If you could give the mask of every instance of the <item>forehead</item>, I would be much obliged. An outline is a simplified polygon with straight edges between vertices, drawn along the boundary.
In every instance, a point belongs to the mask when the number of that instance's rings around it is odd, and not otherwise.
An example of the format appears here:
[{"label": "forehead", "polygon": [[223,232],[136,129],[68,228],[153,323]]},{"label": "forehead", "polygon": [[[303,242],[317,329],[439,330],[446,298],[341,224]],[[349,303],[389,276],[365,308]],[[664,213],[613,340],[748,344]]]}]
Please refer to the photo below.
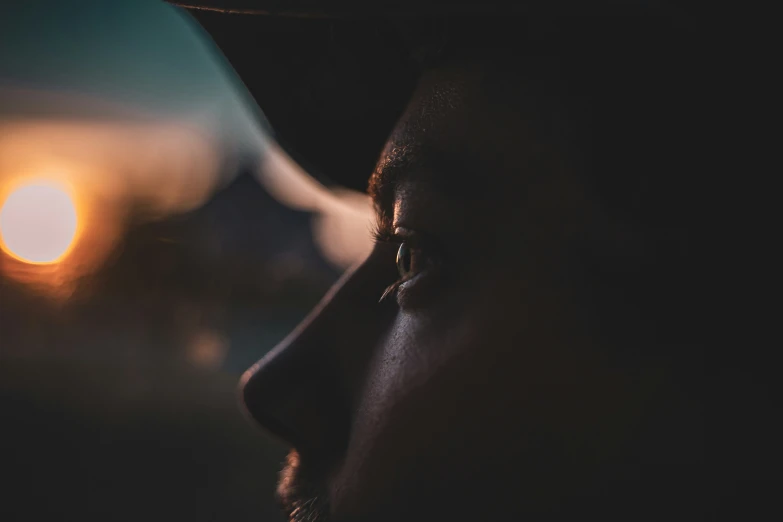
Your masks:
[{"label": "forehead", "polygon": [[370,181],[370,192],[380,209],[389,208],[393,201],[395,189],[405,182],[414,181],[436,186],[439,192],[453,196],[469,194],[519,181],[507,175],[513,163],[516,167],[535,148],[523,115],[517,108],[524,94],[523,89],[498,89],[487,66],[477,59],[467,59],[447,64],[424,75],[405,113],[393,131]]}]

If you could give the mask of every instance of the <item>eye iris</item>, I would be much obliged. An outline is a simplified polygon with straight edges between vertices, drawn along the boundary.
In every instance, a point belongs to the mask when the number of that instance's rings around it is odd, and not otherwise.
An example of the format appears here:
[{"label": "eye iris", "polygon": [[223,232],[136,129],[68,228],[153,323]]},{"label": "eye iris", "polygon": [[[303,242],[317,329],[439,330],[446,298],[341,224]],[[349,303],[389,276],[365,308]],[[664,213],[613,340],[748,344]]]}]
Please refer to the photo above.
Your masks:
[{"label": "eye iris", "polygon": [[400,276],[406,276],[411,270],[411,249],[404,243],[402,243],[399,248],[397,255],[396,262]]}]

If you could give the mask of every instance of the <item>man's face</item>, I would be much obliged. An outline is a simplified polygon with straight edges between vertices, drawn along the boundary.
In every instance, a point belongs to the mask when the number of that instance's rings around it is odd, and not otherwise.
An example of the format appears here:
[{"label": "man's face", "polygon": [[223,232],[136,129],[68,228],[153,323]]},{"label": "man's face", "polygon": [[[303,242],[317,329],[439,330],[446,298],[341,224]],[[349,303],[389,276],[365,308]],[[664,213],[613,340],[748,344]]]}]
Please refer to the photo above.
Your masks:
[{"label": "man's face", "polygon": [[619,441],[626,440],[642,393],[607,357],[594,338],[587,317],[592,299],[581,279],[582,246],[607,234],[606,221],[587,190],[550,144],[536,133],[523,109],[524,88],[512,89],[518,100],[501,99],[481,67],[464,62],[428,72],[390,139],[370,185],[378,210],[378,243],[366,261],[345,276],[304,323],[278,347],[245,374],[243,394],[247,409],[262,425],[294,446],[278,492],[292,520],[436,520],[473,515],[506,518],[542,510],[599,489],[618,461]]}]

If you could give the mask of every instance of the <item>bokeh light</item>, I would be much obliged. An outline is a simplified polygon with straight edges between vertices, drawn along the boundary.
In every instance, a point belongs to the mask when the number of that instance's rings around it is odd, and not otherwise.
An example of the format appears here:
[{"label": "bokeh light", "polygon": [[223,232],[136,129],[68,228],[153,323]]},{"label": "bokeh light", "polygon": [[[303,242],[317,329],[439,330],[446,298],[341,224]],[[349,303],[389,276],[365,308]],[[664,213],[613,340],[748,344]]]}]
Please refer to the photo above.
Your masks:
[{"label": "bokeh light", "polygon": [[76,210],[73,200],[65,190],[53,184],[40,182],[21,186],[10,194],[0,209],[0,236],[3,248],[10,254],[26,262],[33,263],[54,263],[67,254],[75,239],[78,224]]}]

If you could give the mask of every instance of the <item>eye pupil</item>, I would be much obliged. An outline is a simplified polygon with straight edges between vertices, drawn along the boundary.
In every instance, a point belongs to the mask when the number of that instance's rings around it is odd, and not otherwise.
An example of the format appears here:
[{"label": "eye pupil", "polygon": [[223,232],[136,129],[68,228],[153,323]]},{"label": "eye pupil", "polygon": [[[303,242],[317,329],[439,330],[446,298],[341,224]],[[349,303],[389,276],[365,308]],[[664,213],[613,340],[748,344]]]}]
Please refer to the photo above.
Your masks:
[{"label": "eye pupil", "polygon": [[405,243],[402,243],[399,248],[397,255],[396,262],[398,270],[400,275],[403,276],[407,275],[411,270],[412,257],[411,250]]}]

